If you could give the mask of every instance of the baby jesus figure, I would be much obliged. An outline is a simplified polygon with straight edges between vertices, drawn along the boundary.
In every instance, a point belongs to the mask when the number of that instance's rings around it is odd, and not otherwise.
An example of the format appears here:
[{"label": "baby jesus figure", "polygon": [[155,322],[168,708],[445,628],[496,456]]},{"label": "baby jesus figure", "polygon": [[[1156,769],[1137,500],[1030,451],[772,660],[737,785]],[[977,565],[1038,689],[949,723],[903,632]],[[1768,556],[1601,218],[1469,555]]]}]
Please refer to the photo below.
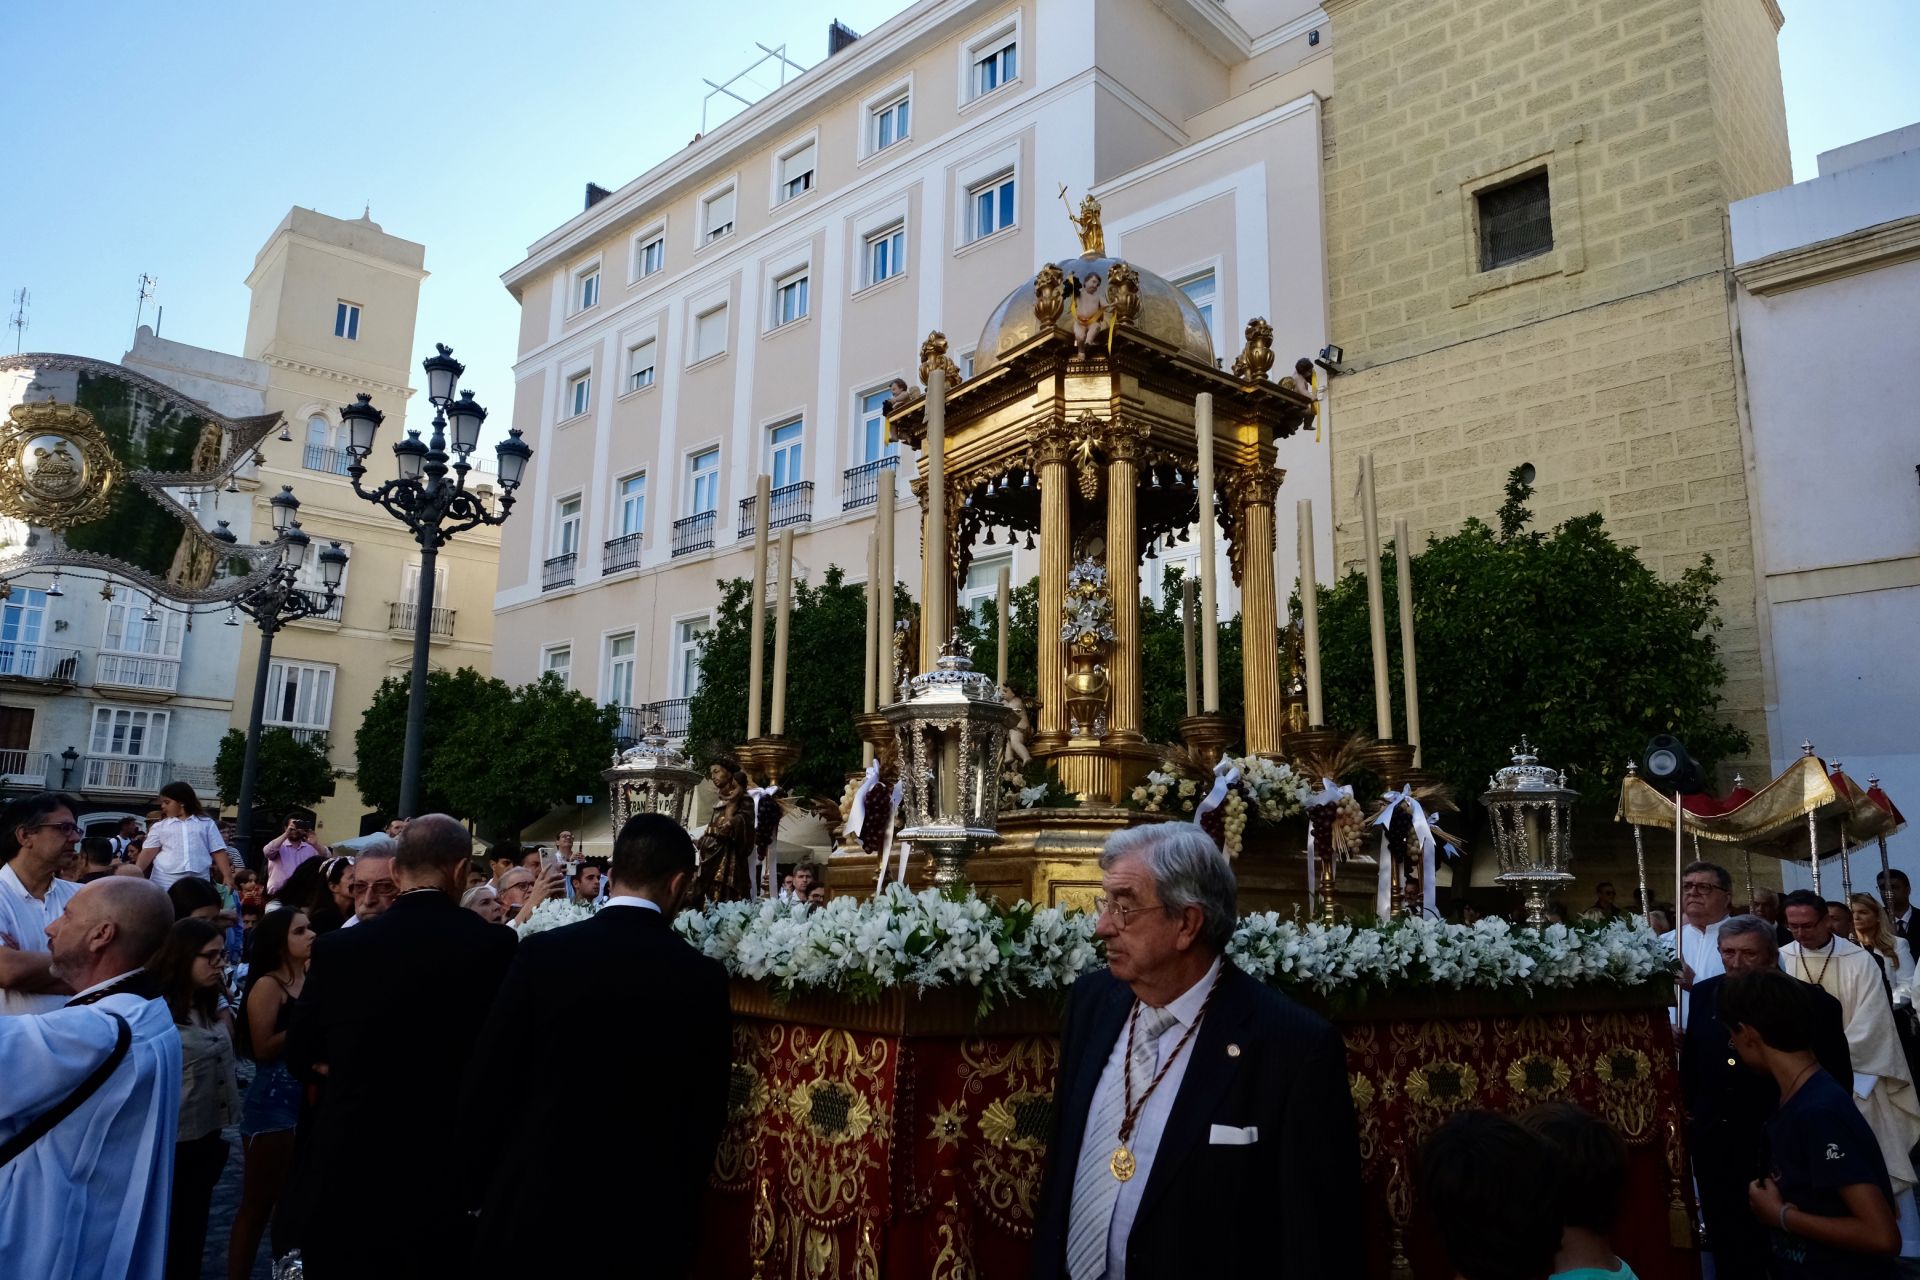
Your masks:
[{"label": "baby jesus figure", "polygon": [[1071,278],[1073,333],[1077,357],[1085,355],[1107,312],[1103,278],[1098,271]]}]

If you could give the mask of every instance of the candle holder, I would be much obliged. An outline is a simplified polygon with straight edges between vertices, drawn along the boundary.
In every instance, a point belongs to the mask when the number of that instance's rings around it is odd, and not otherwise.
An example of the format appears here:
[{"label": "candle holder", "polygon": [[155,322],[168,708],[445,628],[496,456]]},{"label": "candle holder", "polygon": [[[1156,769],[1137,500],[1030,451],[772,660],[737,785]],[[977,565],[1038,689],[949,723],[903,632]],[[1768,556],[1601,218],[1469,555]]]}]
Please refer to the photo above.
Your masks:
[{"label": "candle holder", "polygon": [[779,785],[784,774],[800,757],[802,750],[798,743],[783,736],[767,735],[752,739],[736,748],[735,757],[757,786]]},{"label": "candle holder", "polygon": [[1182,718],[1177,724],[1180,736],[1195,764],[1204,771],[1210,772],[1219,762],[1228,748],[1239,738],[1241,729],[1240,722],[1224,715],[1203,713]]},{"label": "candle holder", "polygon": [[1329,759],[1337,754],[1350,735],[1324,725],[1318,725],[1283,735],[1282,752],[1298,771],[1304,775],[1310,771],[1314,761]]},{"label": "candle holder", "polygon": [[639,813],[661,813],[683,826],[690,826],[692,801],[696,787],[704,776],[686,755],[671,745],[662,724],[655,720],[637,745],[614,755],[613,765],[601,774],[608,783],[614,833],[618,833],[632,816]]},{"label": "candle holder", "polygon": [[876,711],[856,716],[853,722],[856,732],[862,741],[873,747],[876,759],[880,762],[883,773],[891,773],[897,766],[898,743],[892,724],[884,713]]},{"label": "candle holder", "polygon": [[1396,788],[1403,785],[1403,777],[1412,767],[1414,749],[1411,744],[1393,740],[1375,740],[1360,750],[1360,758],[1365,767],[1388,786]]}]

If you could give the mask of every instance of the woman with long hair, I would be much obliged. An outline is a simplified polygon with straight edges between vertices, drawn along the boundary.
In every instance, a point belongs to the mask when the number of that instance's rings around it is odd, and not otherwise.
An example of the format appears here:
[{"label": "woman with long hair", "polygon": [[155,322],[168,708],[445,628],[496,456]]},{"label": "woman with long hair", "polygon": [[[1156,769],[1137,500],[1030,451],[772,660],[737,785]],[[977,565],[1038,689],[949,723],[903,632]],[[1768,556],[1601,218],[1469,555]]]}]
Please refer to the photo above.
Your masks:
[{"label": "woman with long hair", "polygon": [[352,914],[351,857],[340,857],[307,860],[299,865],[271,898],[277,909],[294,909],[305,913],[316,936],[323,935],[340,927]]},{"label": "woman with long hair", "polygon": [[182,1045],[181,1100],[176,1145],[166,1268],[167,1280],[199,1280],[207,1233],[211,1197],[230,1150],[221,1130],[239,1118],[240,1100],[237,1088],[231,1014],[225,1005],[226,939],[217,922],[191,917],[179,920],[149,967],[173,1016]]},{"label": "woman with long hair", "polygon": [[1878,955],[1882,961],[1887,979],[1895,992],[1912,989],[1915,977],[1915,966],[1908,941],[1895,934],[1879,901],[1867,893],[1855,892],[1848,900],[1853,926],[1853,941]]},{"label": "woman with long hair", "polygon": [[293,1004],[303,988],[314,935],[305,912],[288,906],[268,912],[256,929],[247,984],[242,1000],[237,1038],[241,1050],[257,1064],[254,1078],[246,1093],[240,1123],[245,1172],[241,1202],[235,1214],[228,1250],[228,1280],[248,1280],[258,1249],[286,1183],[292,1159],[301,1093],[283,1058]]},{"label": "woman with long hair", "polygon": [[137,860],[138,868],[163,889],[184,876],[194,876],[228,886],[232,882],[233,868],[228,847],[217,823],[205,815],[197,793],[190,784],[175,780],[159,789],[159,807],[164,817],[151,825]]}]

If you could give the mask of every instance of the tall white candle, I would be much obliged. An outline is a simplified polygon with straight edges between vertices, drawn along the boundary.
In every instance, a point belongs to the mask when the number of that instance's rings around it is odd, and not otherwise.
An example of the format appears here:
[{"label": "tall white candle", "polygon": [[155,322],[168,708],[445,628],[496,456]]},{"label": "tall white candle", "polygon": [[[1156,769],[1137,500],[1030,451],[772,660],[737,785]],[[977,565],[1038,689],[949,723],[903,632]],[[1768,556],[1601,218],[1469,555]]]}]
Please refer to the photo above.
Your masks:
[{"label": "tall white candle", "polygon": [[996,685],[1004,688],[1008,683],[1009,652],[1009,638],[1011,617],[1010,594],[1010,565],[1004,565],[999,568],[997,576],[997,608],[998,638],[996,658]]},{"label": "tall white candle", "polygon": [[1199,713],[1199,675],[1196,654],[1196,582],[1189,576],[1181,581],[1183,649],[1186,715],[1193,716]]},{"label": "tall white candle", "polygon": [[896,497],[897,472],[892,469],[882,469],[877,478],[876,527],[880,598],[878,606],[876,688],[877,706],[891,705],[898,697],[894,662],[895,596],[896,572],[895,553]]},{"label": "tall white candle", "polygon": [[770,491],[770,478],[764,472],[757,478],[754,508],[753,563],[750,603],[750,639],[747,741],[760,737],[762,721],[762,692],[764,668],[765,618],[765,597]]},{"label": "tall white candle", "polygon": [[1321,675],[1321,663],[1317,601],[1317,577],[1314,528],[1311,499],[1302,499],[1297,504],[1299,559],[1299,585],[1302,613],[1302,629],[1308,721],[1312,727],[1325,725]]},{"label": "tall white candle", "polygon": [[925,447],[928,464],[926,548],[931,571],[927,576],[928,597],[923,603],[923,650],[929,665],[947,642],[948,618],[949,561],[945,482],[945,413],[946,377],[943,370],[933,369],[927,386]]},{"label": "tall white candle", "polygon": [[792,603],[793,547],[794,531],[790,526],[781,531],[779,543],[780,572],[775,624],[774,659],[770,732],[774,736],[781,736],[784,731],[791,609]]},{"label": "tall white candle", "polygon": [[1414,611],[1410,566],[1411,554],[1409,523],[1403,516],[1394,519],[1394,538],[1396,550],[1397,591],[1403,668],[1403,689],[1408,742],[1414,746],[1413,765],[1417,768],[1421,763],[1421,735],[1418,705],[1418,687],[1415,638]]},{"label": "tall white candle", "polygon": [[1368,453],[1361,458],[1365,576],[1373,667],[1376,714],[1376,738],[1389,741],[1393,734],[1384,612],[1384,594],[1381,574],[1373,464],[1372,454]]},{"label": "tall white candle", "polygon": [[[878,626],[880,590],[879,541],[877,527],[868,538],[867,583],[864,626],[865,632],[862,707],[863,713],[870,714],[876,711],[880,680],[879,663],[882,650]],[[873,760],[876,751],[872,743],[862,741],[862,768]],[[883,482],[892,478],[882,474]]]},{"label": "tall white candle", "polygon": [[1214,438],[1213,401],[1211,393],[1197,394],[1195,405],[1198,505],[1200,532],[1201,601],[1200,606],[1200,641],[1202,664],[1202,710],[1207,714],[1217,714],[1220,708],[1218,657],[1218,620],[1215,563],[1216,528],[1214,494]]}]

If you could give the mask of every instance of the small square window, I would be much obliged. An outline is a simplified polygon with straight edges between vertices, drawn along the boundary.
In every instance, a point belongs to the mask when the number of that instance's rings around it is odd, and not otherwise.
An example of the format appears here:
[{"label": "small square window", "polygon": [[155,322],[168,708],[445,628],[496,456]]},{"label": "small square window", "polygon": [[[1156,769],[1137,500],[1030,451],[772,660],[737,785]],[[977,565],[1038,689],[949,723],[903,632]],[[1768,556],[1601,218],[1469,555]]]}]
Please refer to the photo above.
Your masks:
[{"label": "small square window", "polygon": [[567,386],[568,417],[578,417],[587,413],[591,407],[591,373],[580,373],[570,379]]},{"label": "small square window", "polygon": [[1490,271],[1550,252],[1553,247],[1549,174],[1543,169],[1501,185],[1475,193],[1479,227],[1480,270]]},{"label": "small square window", "polygon": [[585,311],[597,305],[600,294],[600,270],[596,267],[580,273],[577,277],[576,294],[576,311]]},{"label": "small square window", "polygon": [[969,189],[969,240],[977,240],[1013,225],[1015,206],[1015,178],[1009,172]]},{"label": "small square window", "polygon": [[910,97],[903,95],[883,106],[874,109],[871,113],[870,136],[870,151],[877,152],[907,138],[909,134],[910,116]]},{"label": "small square window", "polygon": [[334,336],[350,340],[357,340],[361,314],[361,305],[342,300],[337,302]]},{"label": "small square window", "polygon": [[1175,281],[1176,286],[1186,293],[1199,311],[1211,335],[1214,329],[1213,313],[1217,290],[1215,273],[1210,269]]},{"label": "small square window", "polygon": [[655,235],[637,245],[635,278],[645,278],[663,269],[665,241],[663,235]]},{"label": "small square window", "polygon": [[708,198],[702,204],[701,239],[702,244],[714,242],[732,233],[734,227],[735,205],[735,189],[729,188]]},{"label": "small square window", "polygon": [[778,166],[778,203],[790,200],[812,189],[814,183],[816,147],[809,142],[779,159]]},{"label": "small square window", "polygon": [[807,317],[809,309],[809,277],[806,271],[800,271],[778,279],[775,284],[774,309],[774,327],[779,327]]},{"label": "small square window", "polygon": [[977,50],[973,68],[973,96],[977,98],[991,92],[1018,77],[1017,44],[1009,39],[1003,44],[981,53]]},{"label": "small square window", "polygon": [[695,363],[726,351],[727,346],[728,310],[726,305],[722,304],[698,315],[695,322],[693,362]]},{"label": "small square window", "polygon": [[648,339],[629,348],[628,373],[628,390],[633,391],[652,386],[655,380],[656,356],[656,340]]},{"label": "small square window", "polygon": [[865,284],[870,285],[879,283],[902,273],[905,268],[905,240],[903,223],[894,225],[870,235],[865,239]]}]

